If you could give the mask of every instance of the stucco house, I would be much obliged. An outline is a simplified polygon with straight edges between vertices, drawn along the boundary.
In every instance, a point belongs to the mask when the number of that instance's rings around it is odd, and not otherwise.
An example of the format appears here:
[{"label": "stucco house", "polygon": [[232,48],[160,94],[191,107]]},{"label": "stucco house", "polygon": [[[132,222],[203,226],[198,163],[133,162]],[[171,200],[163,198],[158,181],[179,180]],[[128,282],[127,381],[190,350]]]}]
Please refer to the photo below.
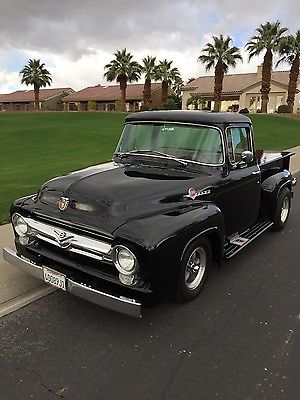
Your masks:
[{"label": "stucco house", "polygon": [[[112,85],[106,86],[96,85],[98,86],[88,87],[77,92],[69,95],[63,99],[65,111],[86,111],[90,110],[101,111],[113,111],[118,110],[118,105],[121,97],[119,85]],[[140,109],[142,104],[144,84],[128,84],[126,92],[126,99],[127,101],[126,105],[127,111],[135,111]],[[150,108],[159,108],[161,104],[161,83],[152,83],[151,88],[152,103]]]},{"label": "stucco house", "polygon": [[[8,94],[4,94],[0,95],[0,111],[34,111],[34,90],[20,90]],[[40,89],[39,97],[40,103],[40,109],[46,111],[59,111],[63,110],[63,105],[62,100],[66,95],[76,92],[71,88],[50,88],[48,89]]]},{"label": "stucco house", "polygon": [[[261,95],[260,91],[262,79],[262,66],[259,66],[256,73],[249,73],[225,75],[223,83],[222,102],[221,110],[226,111],[235,105],[237,109],[248,108],[250,112],[259,112],[261,107]],[[205,107],[209,109],[213,109],[214,76],[201,76],[183,87],[182,105],[182,109],[193,108],[186,105],[191,93],[195,93],[200,94],[204,101],[206,101]],[[289,71],[272,71],[271,82],[271,90],[269,94],[268,111],[270,113],[277,111],[279,105],[286,104],[289,78]],[[300,112],[300,81],[298,87],[298,92],[295,99],[294,112]]]}]

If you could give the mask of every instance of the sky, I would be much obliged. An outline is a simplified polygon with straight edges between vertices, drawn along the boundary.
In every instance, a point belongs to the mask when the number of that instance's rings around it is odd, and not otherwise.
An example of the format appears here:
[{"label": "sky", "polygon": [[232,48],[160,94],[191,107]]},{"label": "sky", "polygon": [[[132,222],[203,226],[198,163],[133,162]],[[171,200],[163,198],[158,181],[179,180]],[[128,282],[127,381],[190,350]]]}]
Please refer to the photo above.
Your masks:
[{"label": "sky", "polygon": [[205,0],[153,0],[149,1],[139,0],[51,0],[11,0],[1,1],[0,14],[0,94],[28,88],[20,83],[19,71],[25,66],[30,58],[37,58],[44,62],[53,79],[52,87],[72,87],[75,91],[98,84],[107,85],[106,81],[103,77],[105,65],[113,59],[116,50],[125,48],[133,54],[135,60],[139,62],[147,55],[156,56],[157,60],[167,59],[173,61],[173,66],[178,68],[184,81],[206,74],[205,69],[197,60],[205,44],[211,40],[212,36],[222,34],[231,36],[233,40],[232,44],[240,47],[245,62],[238,64],[237,68],[228,73],[255,72],[263,57],[257,57],[248,62],[247,54],[243,47],[258,26],[262,23],[279,19],[284,27],[288,27],[291,33],[295,33],[300,27],[300,11],[299,0]]}]

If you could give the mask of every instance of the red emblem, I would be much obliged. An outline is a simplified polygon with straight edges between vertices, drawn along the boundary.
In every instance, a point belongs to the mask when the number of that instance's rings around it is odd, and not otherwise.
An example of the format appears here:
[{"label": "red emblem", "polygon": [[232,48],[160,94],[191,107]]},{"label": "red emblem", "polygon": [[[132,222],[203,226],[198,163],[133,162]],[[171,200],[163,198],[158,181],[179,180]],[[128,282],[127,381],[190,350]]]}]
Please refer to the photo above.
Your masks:
[{"label": "red emblem", "polygon": [[195,188],[189,188],[188,192],[188,196],[192,199],[194,200],[198,195],[198,193]]},{"label": "red emblem", "polygon": [[62,211],[66,210],[67,206],[68,207],[70,199],[65,197],[61,197],[59,200],[58,205],[59,210]]}]

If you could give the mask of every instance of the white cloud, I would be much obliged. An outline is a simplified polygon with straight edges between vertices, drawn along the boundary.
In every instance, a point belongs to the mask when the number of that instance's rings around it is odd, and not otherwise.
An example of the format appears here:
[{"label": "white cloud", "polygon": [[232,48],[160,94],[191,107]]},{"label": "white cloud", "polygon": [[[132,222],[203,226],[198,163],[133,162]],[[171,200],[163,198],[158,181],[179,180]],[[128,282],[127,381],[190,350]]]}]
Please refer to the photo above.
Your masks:
[{"label": "white cloud", "polygon": [[[179,68],[184,80],[205,73],[204,66],[198,63],[197,59],[204,44],[211,40],[211,35],[226,34],[233,36],[235,45],[242,46],[259,24],[269,20],[279,19],[294,32],[299,27],[299,18],[294,17],[299,14],[298,0],[273,0],[271,8],[269,3],[256,0],[232,0],[201,2],[197,0],[153,0],[149,2],[134,0],[113,0],[105,3],[94,0],[85,3],[80,0],[57,1],[45,2],[38,0],[11,0],[1,4],[0,23],[0,93],[21,87],[18,73],[29,58],[39,57],[44,62],[52,74],[54,86],[70,86],[77,90],[87,86],[106,83],[103,77],[104,65],[112,59],[114,51],[125,47],[134,54],[135,59],[139,61],[148,54],[155,55],[159,59],[173,60],[173,65]],[[235,72],[245,72],[254,71],[263,58],[257,58],[248,63],[246,53],[243,48],[244,64],[239,63]]]}]

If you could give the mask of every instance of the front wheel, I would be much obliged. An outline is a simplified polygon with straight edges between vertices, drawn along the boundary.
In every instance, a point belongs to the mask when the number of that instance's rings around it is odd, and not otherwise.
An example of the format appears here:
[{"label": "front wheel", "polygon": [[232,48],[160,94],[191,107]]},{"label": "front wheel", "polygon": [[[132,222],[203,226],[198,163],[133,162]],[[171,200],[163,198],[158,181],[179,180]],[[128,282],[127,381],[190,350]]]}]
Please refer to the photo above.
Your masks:
[{"label": "front wheel", "polygon": [[273,229],[274,231],[278,231],[282,229],[285,225],[287,221],[289,215],[291,204],[291,193],[289,189],[285,187],[280,191],[275,208],[274,216],[273,221],[274,222]]},{"label": "front wheel", "polygon": [[211,262],[211,248],[210,243],[205,237],[187,248],[183,256],[179,273],[178,281],[174,297],[176,301],[183,302],[191,301],[193,299],[199,294],[203,287],[207,278]]}]

